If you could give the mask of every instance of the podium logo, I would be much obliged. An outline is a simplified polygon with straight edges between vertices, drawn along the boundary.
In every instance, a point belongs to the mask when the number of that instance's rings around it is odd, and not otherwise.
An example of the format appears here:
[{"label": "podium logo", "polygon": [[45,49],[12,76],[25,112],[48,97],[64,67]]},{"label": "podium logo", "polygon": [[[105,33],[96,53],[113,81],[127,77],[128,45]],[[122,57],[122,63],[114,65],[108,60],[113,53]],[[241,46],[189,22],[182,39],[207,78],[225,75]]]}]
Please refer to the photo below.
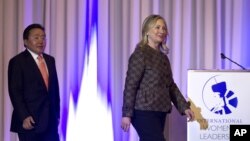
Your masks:
[{"label": "podium logo", "polygon": [[[220,76],[216,75],[218,76],[214,76],[209,79],[208,80],[205,84],[203,88],[202,97],[203,95],[203,101],[208,110],[216,114],[223,115],[227,114],[231,114],[233,110],[237,107],[238,103],[238,99],[235,95],[235,94],[231,88],[228,88],[227,83],[226,81],[221,81],[222,80],[217,78]],[[220,81],[218,81],[219,79]]]},{"label": "podium logo", "polygon": [[239,140],[243,141],[247,140],[248,141],[250,140],[250,125],[230,125],[230,141],[241,141]]}]

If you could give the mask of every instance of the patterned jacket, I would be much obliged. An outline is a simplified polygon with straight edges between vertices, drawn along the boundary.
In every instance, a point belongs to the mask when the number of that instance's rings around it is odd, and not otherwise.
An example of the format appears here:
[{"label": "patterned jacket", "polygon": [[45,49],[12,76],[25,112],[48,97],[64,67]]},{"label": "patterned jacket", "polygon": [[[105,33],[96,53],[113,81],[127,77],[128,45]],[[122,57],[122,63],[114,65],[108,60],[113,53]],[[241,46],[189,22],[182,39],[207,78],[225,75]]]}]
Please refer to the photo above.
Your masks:
[{"label": "patterned jacket", "polygon": [[182,115],[185,110],[189,108],[189,104],[185,99],[178,88],[173,79],[172,72],[169,60],[165,54],[160,51],[154,49],[147,45],[146,45],[142,47],[137,46],[136,48],[130,57],[129,60],[128,68],[126,76],[123,101],[122,114],[123,117],[132,117],[133,115],[134,109],[141,110],[152,111],[171,112],[172,106],[171,101]]}]

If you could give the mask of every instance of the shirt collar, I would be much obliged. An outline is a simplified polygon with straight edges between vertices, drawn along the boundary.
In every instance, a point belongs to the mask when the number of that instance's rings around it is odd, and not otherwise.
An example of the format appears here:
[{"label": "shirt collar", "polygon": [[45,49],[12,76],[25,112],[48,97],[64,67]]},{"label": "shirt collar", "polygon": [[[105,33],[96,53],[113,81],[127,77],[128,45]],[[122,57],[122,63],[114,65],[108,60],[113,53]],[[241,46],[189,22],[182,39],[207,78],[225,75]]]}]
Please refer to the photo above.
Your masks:
[{"label": "shirt collar", "polygon": [[35,61],[37,61],[38,54],[37,54],[33,52],[27,48],[27,49],[30,53]]}]

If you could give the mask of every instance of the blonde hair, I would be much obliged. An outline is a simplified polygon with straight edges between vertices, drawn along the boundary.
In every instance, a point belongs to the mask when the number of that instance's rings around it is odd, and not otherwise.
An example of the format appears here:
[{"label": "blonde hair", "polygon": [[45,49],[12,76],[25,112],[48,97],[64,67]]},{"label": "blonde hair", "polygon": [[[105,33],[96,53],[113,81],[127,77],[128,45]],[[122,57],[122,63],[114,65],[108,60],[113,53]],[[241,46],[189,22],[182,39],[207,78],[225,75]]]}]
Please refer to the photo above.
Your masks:
[{"label": "blonde hair", "polygon": [[[143,20],[142,29],[142,38],[140,42],[139,41],[138,46],[142,47],[146,45],[148,42],[147,32],[156,24],[157,20],[161,19],[161,21],[162,19],[167,29],[167,25],[165,20],[162,16],[158,15],[151,15],[147,17],[146,17],[144,21]],[[162,41],[161,48],[161,49],[164,53],[168,53],[168,47],[166,45],[166,39],[163,43]]]}]

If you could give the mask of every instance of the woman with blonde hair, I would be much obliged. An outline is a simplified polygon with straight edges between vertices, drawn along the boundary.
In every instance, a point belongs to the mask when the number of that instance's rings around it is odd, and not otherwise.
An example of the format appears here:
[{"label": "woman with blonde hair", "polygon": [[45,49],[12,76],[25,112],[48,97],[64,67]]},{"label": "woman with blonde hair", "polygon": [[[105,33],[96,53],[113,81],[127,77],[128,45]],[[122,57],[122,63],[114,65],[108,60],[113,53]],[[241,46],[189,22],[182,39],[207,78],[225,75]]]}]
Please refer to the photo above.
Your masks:
[{"label": "woman with blonde hair", "polygon": [[131,122],[139,135],[140,141],[165,141],[164,134],[164,127],[167,114],[171,112],[172,104],[173,103],[181,115],[186,115],[190,121],[194,120],[194,113],[190,110],[190,106],[183,96],[173,79],[172,71],[169,60],[167,56],[168,50],[166,44],[168,33],[167,25],[164,18],[159,15],[149,15],[144,21],[142,27],[142,38],[129,59],[127,72],[126,76],[123,100],[122,115],[121,128],[126,132],[128,132]]}]

